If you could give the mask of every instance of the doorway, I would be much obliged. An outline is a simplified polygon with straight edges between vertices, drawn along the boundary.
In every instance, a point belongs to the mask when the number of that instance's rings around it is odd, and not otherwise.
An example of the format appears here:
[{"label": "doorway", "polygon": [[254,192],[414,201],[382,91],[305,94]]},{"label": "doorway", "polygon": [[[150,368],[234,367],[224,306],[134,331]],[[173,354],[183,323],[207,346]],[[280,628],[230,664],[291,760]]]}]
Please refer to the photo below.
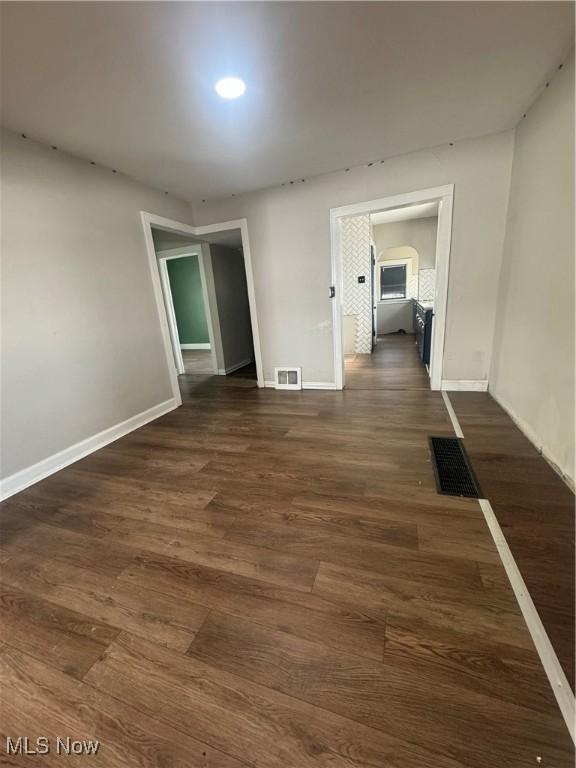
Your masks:
[{"label": "doorway", "polygon": [[201,247],[197,245],[180,248],[161,250],[162,233],[153,229],[153,233],[164,300],[169,326],[175,365],[179,375],[190,374],[214,374],[218,372],[211,315],[208,309],[208,296]]},{"label": "doorway", "polygon": [[[452,219],[453,184],[331,209],[332,272],[335,297],[333,303],[335,380],[337,388],[422,388],[441,389]],[[375,222],[384,230],[391,229],[386,224],[436,216],[432,241],[423,259],[413,246],[403,241],[375,242]]]},{"label": "doorway", "polygon": [[[258,326],[247,224],[245,219],[200,227],[195,227],[142,211],[141,218],[169,375],[175,400],[181,405],[179,376],[190,376],[186,370],[186,352],[210,352],[209,374],[225,377],[251,364],[255,367],[257,386],[264,387]],[[210,347],[186,349],[186,342],[181,342],[173,296],[170,285],[169,262],[175,259],[185,259],[193,256],[197,260],[208,342],[189,342],[193,344],[209,344]],[[155,235],[158,231],[163,234],[164,247],[158,248],[155,244]]]}]

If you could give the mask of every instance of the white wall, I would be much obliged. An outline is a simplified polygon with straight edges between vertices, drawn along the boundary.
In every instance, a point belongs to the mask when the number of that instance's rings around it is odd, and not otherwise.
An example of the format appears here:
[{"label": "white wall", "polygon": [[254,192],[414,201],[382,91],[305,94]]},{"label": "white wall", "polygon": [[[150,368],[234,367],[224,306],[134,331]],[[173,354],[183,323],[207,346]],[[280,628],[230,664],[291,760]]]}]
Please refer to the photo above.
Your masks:
[{"label": "white wall", "polygon": [[111,172],[6,131],[2,135],[2,433],[2,474],[4,478],[173,397],[171,389],[139,213],[141,209],[186,222],[190,217],[189,205]]},{"label": "white wall", "polygon": [[152,227],[152,235],[155,249],[157,253],[166,250],[185,247],[189,245],[198,245],[199,239],[190,235],[176,233]]},{"label": "white wall", "polygon": [[372,229],[377,259],[385,249],[407,246],[412,246],[419,254],[419,269],[435,268],[436,252],[437,216],[424,218],[374,225]]},{"label": "white wall", "polygon": [[516,135],[511,193],[495,335],[490,391],[511,413],[548,457],[573,480],[574,476],[574,171],[574,66],[572,62],[558,73],[518,127]]},{"label": "white wall", "polygon": [[378,335],[382,335],[394,333],[401,329],[409,333],[414,333],[414,324],[413,320],[414,312],[414,302],[411,300],[387,300],[389,301],[379,302],[377,306],[377,331]]},{"label": "white wall", "polygon": [[455,183],[454,213],[443,377],[450,379],[487,379],[491,357],[499,273],[501,261],[513,146],[513,132],[494,135],[413,153],[388,160],[383,164],[324,175],[300,183],[193,206],[195,223],[199,225],[246,217],[248,222],[265,378],[273,379],[273,366],[287,364],[301,365],[305,381],[334,382],[331,304],[328,294],[331,278],[329,210],[334,207],[450,183]]},{"label": "white wall", "polygon": [[218,317],[224,369],[228,371],[242,364],[246,364],[254,360],[254,355],[249,304],[243,255],[240,251],[213,244],[209,246],[214,288]]}]

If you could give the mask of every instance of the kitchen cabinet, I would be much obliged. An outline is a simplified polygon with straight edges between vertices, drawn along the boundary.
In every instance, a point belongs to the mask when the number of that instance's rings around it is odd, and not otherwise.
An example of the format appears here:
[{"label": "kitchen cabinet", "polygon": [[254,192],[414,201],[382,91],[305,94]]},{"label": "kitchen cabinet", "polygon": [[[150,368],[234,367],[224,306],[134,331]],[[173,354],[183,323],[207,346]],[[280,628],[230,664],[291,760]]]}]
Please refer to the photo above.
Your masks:
[{"label": "kitchen cabinet", "polygon": [[433,315],[433,304],[416,301],[414,303],[414,325],[417,338],[418,351],[423,363],[428,366],[430,361]]}]

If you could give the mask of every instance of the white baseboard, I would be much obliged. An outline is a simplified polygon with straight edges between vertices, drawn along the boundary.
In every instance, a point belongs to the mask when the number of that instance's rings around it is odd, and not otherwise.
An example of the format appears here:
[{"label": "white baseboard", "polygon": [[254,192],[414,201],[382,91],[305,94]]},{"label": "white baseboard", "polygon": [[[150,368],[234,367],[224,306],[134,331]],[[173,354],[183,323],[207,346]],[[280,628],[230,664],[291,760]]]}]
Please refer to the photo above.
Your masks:
[{"label": "white baseboard", "polygon": [[484,380],[442,380],[441,385],[441,390],[448,391],[475,391],[484,392],[488,390],[488,379]]},{"label": "white baseboard", "polygon": [[33,465],[15,473],[0,481],[0,499],[5,499],[77,461],[110,443],[156,419],[178,407],[177,400],[171,398],[118,424],[73,445],[40,461]]},{"label": "white baseboard", "polygon": [[[333,382],[302,382],[302,389],[317,390],[337,390],[337,385]],[[275,382],[272,380],[266,380],[263,385],[268,388],[275,388]]]},{"label": "white baseboard", "polygon": [[218,375],[226,375],[231,373],[253,363],[253,359],[249,358],[233,365],[229,366],[224,369],[218,369]]},{"label": "white baseboard", "polygon": [[543,444],[541,440],[534,431],[522,418],[518,416],[507,402],[490,390],[490,395],[507,414],[518,428],[567,485],[574,491],[575,489],[575,481],[569,470],[565,469]]},{"label": "white baseboard", "polygon": [[337,390],[337,385],[333,382],[302,382],[302,389],[319,390]]},{"label": "white baseboard", "polygon": [[189,343],[187,344],[180,344],[180,348],[183,350],[210,350],[211,348],[210,343]]}]

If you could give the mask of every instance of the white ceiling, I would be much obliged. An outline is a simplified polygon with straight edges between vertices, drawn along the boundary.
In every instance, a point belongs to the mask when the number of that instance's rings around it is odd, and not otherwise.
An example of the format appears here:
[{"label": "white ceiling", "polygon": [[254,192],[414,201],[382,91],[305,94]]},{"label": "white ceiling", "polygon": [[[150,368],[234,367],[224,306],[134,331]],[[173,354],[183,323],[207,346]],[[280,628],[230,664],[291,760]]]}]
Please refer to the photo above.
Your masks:
[{"label": "white ceiling", "polygon": [[[2,120],[8,127],[125,173],[191,201],[238,193],[418,149],[513,127],[572,46],[574,7],[571,2],[204,2],[2,2]],[[234,102],[223,101],[214,93],[214,81],[230,73],[242,77],[248,86],[245,96]]]},{"label": "white ceiling", "polygon": [[434,217],[438,215],[438,202],[430,202],[377,212],[370,215],[371,224],[375,225],[386,224],[415,219]]}]

